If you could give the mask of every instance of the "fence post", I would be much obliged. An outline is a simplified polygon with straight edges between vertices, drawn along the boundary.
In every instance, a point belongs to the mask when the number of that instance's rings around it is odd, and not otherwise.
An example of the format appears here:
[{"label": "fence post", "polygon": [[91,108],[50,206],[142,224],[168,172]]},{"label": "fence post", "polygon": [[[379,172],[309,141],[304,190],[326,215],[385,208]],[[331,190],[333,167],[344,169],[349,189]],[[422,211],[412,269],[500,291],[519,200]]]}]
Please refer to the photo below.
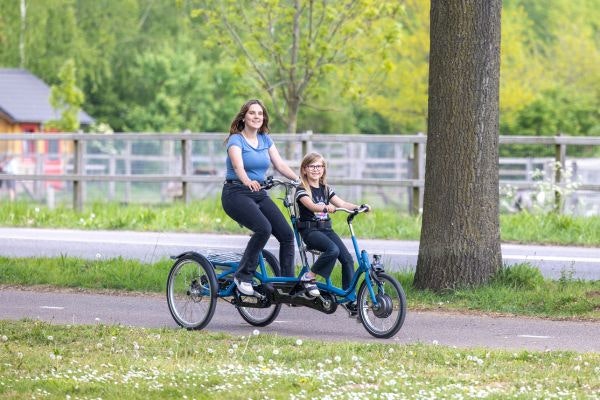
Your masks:
[{"label": "fence post", "polygon": [[[564,205],[564,201],[562,193],[563,183],[563,171],[566,166],[566,145],[561,143],[555,143],[555,163],[554,167],[555,173],[554,179],[555,187],[554,196],[555,194],[555,210],[559,213],[563,212]],[[560,142],[560,138],[562,135],[562,133],[558,133],[557,138]]]},{"label": "fence post", "polygon": [[82,211],[83,207],[83,183],[81,179],[78,179],[81,177],[83,169],[83,141],[78,139],[74,139],[74,150],[73,171],[75,178],[73,182],[73,208],[77,211]]},{"label": "fence post", "polygon": [[312,150],[311,139],[311,135],[313,134],[312,130],[307,130],[303,136],[302,134],[301,146],[301,150],[302,154],[300,155],[300,159],[301,159]]},{"label": "fence post", "polygon": [[183,139],[181,142],[181,157],[182,163],[181,168],[182,178],[182,197],[185,204],[189,204],[190,200],[190,195],[189,184],[187,179],[190,173],[191,167],[190,169],[191,149],[191,143],[189,139]]},{"label": "fence post", "polygon": [[[419,142],[413,143],[412,179],[416,180],[420,179],[422,174],[421,170],[421,166],[423,157],[423,145]],[[412,191],[412,201],[410,213],[413,215],[418,215],[421,207],[421,194],[422,190],[420,186],[413,184]],[[420,131],[418,134],[419,136],[423,135]]]}]

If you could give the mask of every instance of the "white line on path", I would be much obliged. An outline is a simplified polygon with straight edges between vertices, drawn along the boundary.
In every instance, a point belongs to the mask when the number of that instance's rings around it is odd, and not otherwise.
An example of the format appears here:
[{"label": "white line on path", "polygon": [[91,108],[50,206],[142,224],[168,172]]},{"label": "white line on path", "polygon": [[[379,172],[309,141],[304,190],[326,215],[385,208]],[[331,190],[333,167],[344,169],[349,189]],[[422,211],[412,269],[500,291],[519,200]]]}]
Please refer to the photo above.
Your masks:
[{"label": "white line on path", "polygon": [[50,309],[63,310],[64,308],[65,307],[53,306],[40,306],[40,308],[45,309]]},{"label": "white line on path", "polygon": [[549,339],[552,337],[550,336],[531,335],[517,335],[518,337],[527,338],[532,338],[545,339]]}]

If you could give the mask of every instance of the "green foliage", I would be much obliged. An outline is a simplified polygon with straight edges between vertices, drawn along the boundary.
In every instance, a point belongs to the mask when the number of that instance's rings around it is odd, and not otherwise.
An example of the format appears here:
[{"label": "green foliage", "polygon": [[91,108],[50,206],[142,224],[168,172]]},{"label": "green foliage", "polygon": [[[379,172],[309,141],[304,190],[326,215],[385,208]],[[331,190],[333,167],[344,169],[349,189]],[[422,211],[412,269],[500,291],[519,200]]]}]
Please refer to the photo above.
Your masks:
[{"label": "green foliage", "polygon": [[84,93],[76,86],[76,69],[74,60],[70,59],[65,62],[58,75],[60,83],[51,87],[50,103],[54,109],[61,111],[61,119],[47,122],[47,127],[56,129],[62,132],[73,132],[78,130],[80,125],[78,116],[81,106],[84,101]]},{"label": "green foliage", "polygon": [[[380,23],[395,16],[399,6],[393,2],[375,2],[370,0],[348,1],[328,1],[304,3],[285,0],[264,0],[251,2],[232,0],[205,0],[193,13],[202,24],[221,34],[217,37],[209,37],[208,44],[227,48],[232,59],[242,63],[239,67],[253,77],[260,91],[269,96],[274,105],[273,109],[286,124],[289,132],[296,133],[298,112],[313,96],[313,92],[320,81],[334,71],[341,74],[352,71],[364,61],[373,56],[357,49],[354,43],[359,40],[368,43],[370,38],[377,37],[377,46],[373,51],[380,51],[395,38],[393,23]],[[266,10],[257,14],[252,10]]]},{"label": "green foliage", "polygon": [[[116,131],[148,130],[163,131],[224,131],[242,101],[255,96],[268,99],[275,131],[406,133],[426,132],[429,42],[429,2],[420,0],[370,0],[307,2],[284,0],[239,1],[234,0],[160,1],[133,0],[111,1],[85,1],[63,0],[26,1],[26,16],[22,25],[19,0],[0,1],[0,67],[24,67],[52,85],[60,84],[59,72],[67,60],[73,59],[77,68],[75,78],[86,97],[81,107],[100,122],[107,123]],[[598,135],[600,52],[597,23],[600,13],[596,0],[555,0],[550,8],[544,0],[504,0],[502,13],[501,132],[505,134],[544,134]],[[525,154],[534,148],[502,148],[511,155]]]}]

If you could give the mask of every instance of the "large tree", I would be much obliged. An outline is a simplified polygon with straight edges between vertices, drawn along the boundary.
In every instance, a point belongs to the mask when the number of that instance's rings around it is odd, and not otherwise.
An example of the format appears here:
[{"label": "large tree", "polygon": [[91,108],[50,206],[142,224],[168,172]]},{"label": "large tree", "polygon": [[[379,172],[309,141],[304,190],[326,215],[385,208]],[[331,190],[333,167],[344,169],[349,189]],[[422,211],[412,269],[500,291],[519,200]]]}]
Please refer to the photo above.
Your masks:
[{"label": "large tree", "polygon": [[430,12],[430,58],[428,116],[428,130],[422,231],[414,286],[438,291],[485,283],[501,266],[499,223],[498,147],[499,135],[499,91],[501,0],[465,0],[458,2],[447,0],[432,0]]},{"label": "large tree", "polygon": [[[218,0],[202,0],[194,15],[202,17],[202,22],[207,28],[219,33],[214,37],[220,47],[228,50],[240,69],[251,71],[261,91],[269,96],[274,106],[273,110],[286,122],[288,132],[295,133],[297,129],[297,119],[301,105],[306,105],[313,89],[326,74],[337,68],[344,67],[348,72],[367,59],[377,59],[373,53],[367,53],[355,47],[356,42],[371,37],[379,37],[378,46],[373,52],[385,51],[387,42],[396,40],[398,28],[391,17],[388,24],[378,23],[398,12],[400,4],[395,1],[365,0]],[[350,73],[347,79],[353,79]]]}]

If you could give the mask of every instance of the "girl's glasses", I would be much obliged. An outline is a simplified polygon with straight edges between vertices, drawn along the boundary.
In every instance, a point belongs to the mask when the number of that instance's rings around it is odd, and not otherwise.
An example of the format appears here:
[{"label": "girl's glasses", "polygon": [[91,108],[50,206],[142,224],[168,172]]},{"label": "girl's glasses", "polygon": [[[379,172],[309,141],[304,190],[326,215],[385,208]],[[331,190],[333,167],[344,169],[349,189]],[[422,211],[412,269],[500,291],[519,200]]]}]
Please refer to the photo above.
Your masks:
[{"label": "girl's glasses", "polygon": [[322,169],[323,169],[324,166],[322,165],[308,165],[307,168],[312,171],[318,171]]}]

